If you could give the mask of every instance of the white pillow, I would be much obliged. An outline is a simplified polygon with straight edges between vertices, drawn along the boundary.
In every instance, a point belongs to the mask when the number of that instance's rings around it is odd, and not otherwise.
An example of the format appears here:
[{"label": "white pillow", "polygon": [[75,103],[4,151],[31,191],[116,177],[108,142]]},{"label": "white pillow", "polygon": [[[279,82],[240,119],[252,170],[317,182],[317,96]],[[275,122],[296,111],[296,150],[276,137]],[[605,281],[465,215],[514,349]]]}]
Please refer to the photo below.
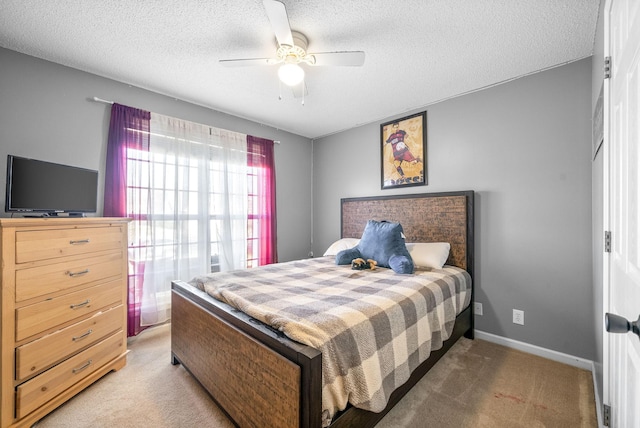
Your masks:
[{"label": "white pillow", "polygon": [[336,241],[325,251],[324,256],[335,256],[338,252],[355,247],[359,243],[360,239],[356,238],[343,238],[337,241]]},{"label": "white pillow", "polygon": [[440,269],[443,267],[449,255],[450,249],[450,243],[407,243],[406,246],[413,260],[415,266],[418,267]]}]

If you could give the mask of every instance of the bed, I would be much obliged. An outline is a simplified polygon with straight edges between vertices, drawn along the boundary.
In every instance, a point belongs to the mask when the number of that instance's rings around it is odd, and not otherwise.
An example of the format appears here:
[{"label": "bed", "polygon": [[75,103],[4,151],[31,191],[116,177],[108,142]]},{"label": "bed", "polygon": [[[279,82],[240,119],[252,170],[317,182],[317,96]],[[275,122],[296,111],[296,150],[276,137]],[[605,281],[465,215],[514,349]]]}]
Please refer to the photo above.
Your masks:
[{"label": "bed", "polygon": [[[234,422],[240,426],[309,427],[322,427],[322,370],[323,356],[321,351],[290,339],[283,333],[227,304],[215,299],[200,289],[184,281],[173,281],[172,286],[172,336],[171,351],[173,364],[181,364],[205,389]],[[472,191],[341,199],[341,238],[359,238],[368,220],[385,220],[402,223],[407,242],[450,242],[451,248],[447,264],[464,270],[473,277],[473,209],[474,195]],[[456,318],[450,335],[440,348],[432,351],[428,358],[412,371],[407,381],[394,390],[382,412],[373,412],[350,406],[333,416],[330,427],[373,427],[445,353],[462,336],[473,338],[473,305],[469,304]]]}]

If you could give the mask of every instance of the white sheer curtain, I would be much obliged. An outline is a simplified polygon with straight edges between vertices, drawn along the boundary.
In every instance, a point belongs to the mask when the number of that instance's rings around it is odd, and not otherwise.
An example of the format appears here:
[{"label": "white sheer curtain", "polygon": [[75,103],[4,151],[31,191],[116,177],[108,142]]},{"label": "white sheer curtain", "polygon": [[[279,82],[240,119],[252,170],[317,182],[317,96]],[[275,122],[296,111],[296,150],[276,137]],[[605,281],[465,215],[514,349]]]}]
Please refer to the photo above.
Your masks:
[{"label": "white sheer curtain", "polygon": [[144,283],[141,310],[141,325],[152,325],[168,320],[170,316],[170,282],[175,279],[189,280],[196,275],[219,270],[224,271],[246,267],[247,247],[247,152],[246,135],[152,113],[150,125],[150,151],[139,155],[139,188],[129,188],[132,193],[139,192],[138,199],[146,201],[146,218],[135,231],[145,244]]}]

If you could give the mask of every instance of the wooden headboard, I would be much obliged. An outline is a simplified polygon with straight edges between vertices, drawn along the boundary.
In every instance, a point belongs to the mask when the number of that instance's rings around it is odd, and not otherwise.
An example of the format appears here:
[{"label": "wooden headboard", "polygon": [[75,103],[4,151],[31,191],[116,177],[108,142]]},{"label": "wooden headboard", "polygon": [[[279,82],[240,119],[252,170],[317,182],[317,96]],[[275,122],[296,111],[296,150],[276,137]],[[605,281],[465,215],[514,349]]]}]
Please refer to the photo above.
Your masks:
[{"label": "wooden headboard", "polygon": [[459,192],[433,193],[355,198],[341,198],[341,237],[346,238],[360,238],[368,220],[399,222],[402,226],[408,243],[415,242],[449,242],[451,246],[450,255],[447,263],[465,269],[473,276],[474,244],[473,236],[474,226],[474,191],[460,191]]}]

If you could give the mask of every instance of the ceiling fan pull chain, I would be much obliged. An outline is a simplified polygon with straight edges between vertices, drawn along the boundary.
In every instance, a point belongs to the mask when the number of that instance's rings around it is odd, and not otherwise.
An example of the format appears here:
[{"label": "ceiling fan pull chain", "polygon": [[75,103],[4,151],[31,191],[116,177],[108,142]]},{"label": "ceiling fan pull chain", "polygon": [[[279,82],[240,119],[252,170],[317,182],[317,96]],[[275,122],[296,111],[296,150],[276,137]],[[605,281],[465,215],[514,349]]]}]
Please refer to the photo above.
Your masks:
[{"label": "ceiling fan pull chain", "polygon": [[302,99],[301,103],[303,107],[305,104],[305,87],[306,89],[305,83],[304,76],[301,83],[302,87]]}]

